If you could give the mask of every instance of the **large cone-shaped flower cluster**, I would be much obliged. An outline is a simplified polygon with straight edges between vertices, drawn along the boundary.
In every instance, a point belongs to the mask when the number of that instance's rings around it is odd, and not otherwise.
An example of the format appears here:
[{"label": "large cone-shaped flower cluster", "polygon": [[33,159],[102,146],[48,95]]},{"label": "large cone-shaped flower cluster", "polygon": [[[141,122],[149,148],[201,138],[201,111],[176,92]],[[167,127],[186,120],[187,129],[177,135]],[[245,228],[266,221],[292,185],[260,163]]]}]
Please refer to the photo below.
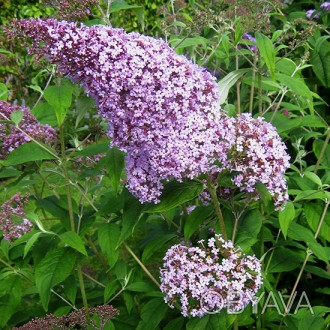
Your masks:
[{"label": "large cone-shaped flower cluster", "polygon": [[50,19],[45,21],[32,19],[13,22],[17,29],[23,36],[32,38],[32,45],[29,49],[30,53],[45,55],[51,63],[56,63],[62,73],[76,82],[80,82],[87,92],[96,99],[100,114],[109,122],[109,135],[113,145],[127,152],[126,166],[128,181],[128,187],[142,202],[149,201],[157,202],[161,192],[163,180],[191,178],[210,170],[210,159],[216,155],[222,162],[226,160],[226,152],[232,139],[228,138],[234,132],[231,120],[221,120],[224,115],[219,111],[217,85],[210,73],[194,64],[186,58],[177,54],[163,41],[133,33],[129,34],[122,30],[104,26],[78,27],[76,23],[71,23]]},{"label": "large cone-shaped flower cluster", "polygon": [[[237,175],[234,182],[242,189],[249,192],[254,189],[251,183],[258,181],[258,177],[250,179],[248,175],[260,175],[260,171],[253,168],[250,172],[243,166],[258,166],[259,162],[254,162],[257,156],[266,162],[272,152],[278,152],[273,163],[266,164],[268,180],[262,180],[276,201],[280,197],[276,206],[281,207],[287,197],[285,184],[276,185],[273,180],[277,181],[287,167],[285,148],[274,128],[269,125],[267,138],[278,140],[274,143],[261,141],[262,150],[255,143],[255,135],[245,135],[245,127],[251,132],[263,134],[266,126],[251,118],[245,117],[241,120],[227,117],[218,105],[219,96],[216,81],[212,75],[183,56],[179,55],[163,41],[135,33],[127,33],[123,30],[100,25],[89,27],[52,19],[44,20],[31,19],[12,22],[11,35],[31,38],[30,53],[45,56],[52,64],[57,64],[60,71],[74,81],[79,82],[96,101],[98,106],[100,115],[108,121],[109,125],[108,133],[113,145],[126,152],[126,170],[129,190],[143,202],[158,202],[164,182],[173,179],[181,181],[185,178],[191,179],[203,173],[215,173],[228,169],[240,172],[239,168],[232,168],[236,161],[232,157],[236,154],[242,159],[242,153],[236,153],[235,140],[241,144],[241,139],[252,137],[251,143],[244,143],[250,149],[241,163],[242,176]],[[250,127],[257,123],[256,130]],[[260,154],[266,150],[266,157]],[[258,154],[250,155],[258,149]],[[277,159],[282,162],[277,166]],[[243,126],[237,129],[241,122]],[[280,150],[274,150],[280,145]]]}]

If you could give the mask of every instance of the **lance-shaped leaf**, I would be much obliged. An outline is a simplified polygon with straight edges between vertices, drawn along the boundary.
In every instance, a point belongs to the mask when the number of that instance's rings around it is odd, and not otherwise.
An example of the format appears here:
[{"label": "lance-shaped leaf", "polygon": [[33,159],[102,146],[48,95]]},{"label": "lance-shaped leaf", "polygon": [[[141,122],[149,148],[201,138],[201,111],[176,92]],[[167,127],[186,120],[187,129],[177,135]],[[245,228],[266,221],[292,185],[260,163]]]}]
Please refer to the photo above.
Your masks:
[{"label": "lance-shaped leaf", "polygon": [[226,100],[230,89],[244,74],[250,71],[250,69],[237,69],[239,70],[232,71],[219,81],[218,85],[219,87],[219,105],[223,104]]},{"label": "lance-shaped leaf", "polygon": [[262,59],[266,65],[272,78],[275,79],[275,51],[274,46],[272,42],[268,37],[261,33],[257,32],[255,35],[256,39],[256,43]]}]

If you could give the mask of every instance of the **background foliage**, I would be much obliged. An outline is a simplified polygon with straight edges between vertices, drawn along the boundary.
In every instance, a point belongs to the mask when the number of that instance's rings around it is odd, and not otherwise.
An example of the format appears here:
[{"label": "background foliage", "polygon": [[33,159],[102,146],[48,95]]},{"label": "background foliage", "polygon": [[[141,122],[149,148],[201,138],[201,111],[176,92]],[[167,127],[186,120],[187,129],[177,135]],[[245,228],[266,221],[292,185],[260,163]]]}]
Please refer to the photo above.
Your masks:
[{"label": "background foliage", "polygon": [[[258,311],[254,313],[250,305],[242,314],[229,315],[224,312],[199,318],[183,319],[179,310],[168,308],[158,287],[159,272],[166,250],[183,239],[194,242],[209,235],[210,227],[219,232],[214,206],[203,206],[197,198],[201,187],[194,182],[168,183],[158,205],[143,205],[125,189],[124,154],[116,149],[109,149],[109,141],[105,134],[107,124],[97,117],[93,100],[85,95],[81,88],[56,73],[53,67],[45,62],[35,63],[22,46],[9,41],[3,32],[0,41],[0,99],[31,107],[31,111],[41,124],[49,124],[58,131],[59,143],[52,148],[53,157],[33,142],[20,146],[0,162],[0,203],[4,202],[17,192],[30,193],[26,216],[34,225],[33,230],[13,242],[0,239],[0,328],[9,329],[50,313],[58,316],[67,314],[87,303],[89,307],[110,303],[121,312],[107,323],[103,329],[228,329],[232,328],[251,329],[324,329],[330,324],[329,305],[330,216],[328,210],[330,195],[329,99],[330,77],[329,11],[322,11],[319,2],[291,1],[270,3],[265,1],[126,1],[111,2],[110,23],[105,16],[106,1],[94,6],[84,20],[89,25],[101,22],[166,39],[175,50],[210,71],[218,78],[222,97],[222,107],[231,115],[244,112],[263,116],[276,127],[287,146],[291,157],[291,166],[286,175],[289,188],[290,200],[284,210],[276,212],[267,192],[260,187],[261,200],[247,205],[239,192],[227,199],[219,198],[230,238],[234,231],[235,242],[247,253],[254,254],[263,261],[264,285],[259,295],[272,293],[281,309],[262,307],[272,304],[265,295],[260,299]],[[0,25],[8,23],[15,17],[44,17],[57,14],[54,8],[36,1],[7,1],[1,1]],[[315,313],[307,307],[294,311],[304,291]],[[313,9],[321,15],[318,19],[306,19],[306,11]],[[191,213],[186,211],[191,204],[198,207]],[[285,313],[284,307],[293,301],[293,307]],[[222,186],[231,187],[229,182],[221,182]]]}]

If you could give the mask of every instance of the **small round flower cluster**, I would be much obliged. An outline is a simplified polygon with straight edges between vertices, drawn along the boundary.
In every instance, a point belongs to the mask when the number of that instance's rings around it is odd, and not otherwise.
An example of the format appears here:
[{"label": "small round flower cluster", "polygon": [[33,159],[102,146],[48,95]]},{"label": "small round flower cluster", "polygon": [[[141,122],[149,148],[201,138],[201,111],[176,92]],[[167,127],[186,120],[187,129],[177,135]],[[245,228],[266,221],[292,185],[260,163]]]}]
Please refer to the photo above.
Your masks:
[{"label": "small round flower cluster", "polygon": [[56,139],[56,133],[52,126],[40,124],[34,116],[30,112],[28,108],[11,104],[5,101],[0,101],[0,120],[10,120],[10,115],[17,111],[23,111],[23,116],[19,124],[20,130],[12,124],[0,123],[0,159],[4,159],[9,153],[21,145],[31,141],[31,138],[43,143],[50,144]]},{"label": "small round flower cluster", "polygon": [[32,45],[29,49],[30,54],[45,55],[51,63],[56,63],[62,73],[76,82],[80,82],[87,92],[96,99],[100,115],[109,122],[108,136],[112,139],[112,144],[122,150],[127,152],[126,165],[128,188],[142,202],[158,202],[164,181],[174,179],[193,178],[210,170],[213,156],[224,164],[227,158],[226,151],[231,145],[234,130],[231,122],[219,108],[218,103],[219,98],[217,85],[214,77],[204,69],[193,63],[183,56],[179,55],[164,41],[106,26],[95,26],[89,27],[52,19],[47,20],[31,19],[13,22],[11,36],[20,35],[24,38],[32,38]]},{"label": "small round flower cluster", "polygon": [[288,195],[286,182],[283,176],[287,168],[290,166],[289,161],[290,157],[286,152],[286,147],[276,131],[275,127],[264,121],[262,117],[253,118],[248,114],[243,114],[236,118],[236,135],[234,147],[230,153],[230,158],[226,166],[229,171],[237,173],[233,179],[233,183],[243,191],[252,194],[255,199],[259,198],[255,185],[259,182],[265,186],[273,198],[276,209],[281,209],[288,200]]},{"label": "small round flower cluster", "polygon": [[160,271],[161,277],[161,290],[166,294],[165,301],[172,309],[176,303],[180,305],[183,317],[194,316],[202,317],[206,314],[219,312],[225,307],[232,311],[239,311],[245,308],[253,299],[262,284],[261,267],[260,261],[254,256],[247,256],[243,254],[240,248],[236,249],[231,241],[226,241],[219,235],[215,235],[215,238],[210,238],[204,247],[204,240],[199,241],[200,247],[191,247],[181,244],[172,246],[167,252],[164,258],[164,263],[163,267]]},{"label": "small round flower cluster", "polygon": [[8,241],[12,241],[16,239],[29,232],[33,225],[29,220],[25,218],[25,213],[24,209],[29,197],[28,195],[23,196],[19,193],[17,193],[8,200],[1,205],[0,210],[0,229],[3,233],[3,237]]}]

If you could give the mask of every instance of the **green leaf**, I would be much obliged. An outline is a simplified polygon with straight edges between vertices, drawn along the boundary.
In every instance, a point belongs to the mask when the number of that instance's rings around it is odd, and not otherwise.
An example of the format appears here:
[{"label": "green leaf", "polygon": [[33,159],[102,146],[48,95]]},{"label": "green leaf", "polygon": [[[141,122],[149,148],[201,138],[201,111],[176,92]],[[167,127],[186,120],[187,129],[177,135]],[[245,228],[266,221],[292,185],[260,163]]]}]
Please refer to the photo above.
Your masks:
[{"label": "green leaf", "polygon": [[60,283],[66,279],[71,273],[75,264],[76,260],[76,254],[71,250],[63,248],[57,248],[56,250],[52,250],[46,254],[46,255],[37,265],[35,271],[36,284],[41,300],[44,309],[48,312],[48,306],[50,298],[51,290],[54,286]]},{"label": "green leaf", "polygon": [[303,79],[295,77],[293,77],[283,74],[277,73],[276,75],[276,79],[285,86],[287,87],[295,93],[300,96],[304,97],[308,99],[312,99],[313,96],[311,91],[308,87]]},{"label": "green leaf", "polygon": [[285,238],[286,238],[287,232],[288,229],[291,223],[295,216],[295,209],[293,203],[289,201],[283,210],[279,212],[279,219],[280,227],[282,231]]},{"label": "green leaf", "polygon": [[186,330],[196,330],[207,329],[207,325],[209,321],[210,315],[205,315],[204,317],[200,318],[190,318],[186,326]]},{"label": "green leaf", "polygon": [[170,40],[170,42],[171,46],[177,50],[189,47],[192,47],[200,45],[204,47],[206,47],[209,42],[210,44],[210,41],[206,38],[199,36],[194,37],[190,38],[177,38],[177,36],[175,36],[175,38]]},{"label": "green leaf", "polygon": [[286,117],[285,115],[279,112],[278,111],[275,115],[272,113],[266,113],[264,117],[269,123],[271,119],[271,121],[272,125],[274,125],[279,133],[282,133],[290,130],[295,129],[300,126],[301,126],[302,119],[301,117],[291,118]]},{"label": "green leaf", "polygon": [[107,163],[110,180],[111,183],[116,193],[117,193],[119,189],[119,185],[121,177],[122,172],[124,168],[125,160],[125,154],[121,151],[116,148],[112,148],[109,152],[107,157],[108,161]]},{"label": "green leaf", "polygon": [[200,318],[190,318],[186,326],[186,330],[216,330],[226,330],[231,328],[234,321],[237,315],[233,314],[227,314],[223,309],[220,313],[211,315],[205,315],[204,317]]},{"label": "green leaf", "polygon": [[38,239],[42,233],[43,232],[38,232],[36,233],[32,236],[31,237],[27,242],[24,248],[24,253],[23,258],[25,258],[27,254],[33,245]]},{"label": "green leaf", "polygon": [[[21,164],[33,161],[47,160],[56,159],[50,152],[56,155],[56,151],[45,145],[46,150],[34,142],[28,142],[30,143],[23,144],[11,152],[8,156],[6,160],[0,160],[0,164],[4,166],[12,166]],[[48,153],[47,149],[50,151]]]},{"label": "green leaf", "polygon": [[239,246],[245,251],[249,250],[258,240],[258,235],[260,231],[262,224],[262,216],[259,210],[255,209],[248,213],[245,217],[242,217],[239,221],[237,231],[237,235],[235,241],[235,245]]},{"label": "green leaf", "polygon": [[[304,207],[304,211],[308,224],[314,233],[317,231],[322,214],[324,209],[324,205],[317,204],[305,203],[303,209]],[[320,229],[319,234],[320,236],[330,242],[330,216],[329,211],[325,216],[325,218]]]},{"label": "green leaf", "polygon": [[119,285],[117,281],[110,281],[106,286],[104,290],[104,304],[108,303],[109,300],[119,288]]},{"label": "green leaf", "polygon": [[175,234],[168,234],[166,235],[158,236],[151,239],[145,247],[142,254],[142,262],[145,262],[150,259],[153,254],[160,249],[169,241],[178,236]]},{"label": "green leaf", "polygon": [[136,199],[131,197],[129,197],[126,201],[124,206],[122,218],[122,227],[120,236],[119,240],[117,244],[117,247],[122,244],[122,242],[126,240],[127,238],[131,236],[141,217],[141,213],[143,209],[143,205]]},{"label": "green leaf", "polygon": [[63,284],[65,295],[66,293],[66,296],[73,305],[75,305],[76,298],[78,290],[77,282],[75,276],[72,275],[68,277]]},{"label": "green leaf", "polygon": [[14,168],[4,168],[0,170],[0,179],[12,177],[15,177],[20,175],[24,172],[18,170]]},{"label": "green leaf", "polygon": [[312,172],[310,172],[306,171],[305,173],[304,171],[304,177],[308,178],[310,180],[315,183],[318,187],[319,188],[321,188],[323,184],[322,183],[321,179],[318,176],[318,175]]},{"label": "green leaf", "polygon": [[67,110],[71,106],[72,100],[73,86],[63,85],[61,86],[51,86],[44,90],[44,97],[49,104],[54,107],[56,114],[58,125],[61,126],[65,118]]},{"label": "green leaf", "polygon": [[47,124],[54,127],[58,126],[58,124],[55,109],[54,107],[47,103],[40,103],[32,109],[31,112],[37,119],[41,124]]},{"label": "green leaf", "polygon": [[313,50],[311,50],[310,57],[310,63],[312,64],[312,68],[315,74],[322,84],[322,85],[326,87],[330,87],[330,64],[329,60],[330,54],[330,44],[328,40],[324,38],[319,38]]},{"label": "green leaf", "polygon": [[197,197],[203,189],[203,184],[196,182],[185,182],[181,183],[175,182],[171,182],[166,184],[163,190],[163,192],[160,198],[161,202],[157,204],[151,204],[147,205],[144,211],[148,213],[159,212],[164,212],[174,208]]},{"label": "green leaf", "polygon": [[[328,143],[325,147],[324,153],[322,158],[320,162],[321,165],[327,168],[330,168],[330,147]],[[324,141],[322,140],[315,140],[313,144],[313,149],[314,153],[318,159],[321,155],[321,152],[324,147]]]},{"label": "green leaf", "polygon": [[111,268],[115,265],[117,261],[119,256],[119,252],[117,248],[118,241],[121,233],[119,228],[118,225],[114,224],[105,224],[101,226],[100,226],[98,230],[98,240],[101,250],[104,254],[106,257],[110,267]]},{"label": "green leaf", "polygon": [[148,292],[156,290],[154,285],[151,285],[145,282],[134,282],[136,283],[129,284],[126,288],[126,290],[136,292]]},{"label": "green leaf", "polygon": [[0,325],[1,329],[8,329],[7,323],[10,319],[16,310],[16,307],[21,303],[22,299],[22,278],[16,274],[1,280],[0,287]]},{"label": "green leaf", "polygon": [[250,69],[239,69],[234,71],[233,71],[228,74],[218,82],[219,96],[219,103],[220,105],[224,103],[227,99],[230,88],[246,73],[250,71]]},{"label": "green leaf", "polygon": [[321,200],[330,199],[330,193],[329,191],[311,190],[307,190],[305,191],[299,191],[294,201],[305,200],[317,200],[317,199]]},{"label": "green leaf", "polygon": [[318,128],[326,128],[328,127],[326,123],[319,117],[314,116],[310,115],[306,115],[302,117],[301,118],[301,126],[307,127]]},{"label": "green leaf", "polygon": [[116,0],[111,2],[110,10],[110,14],[113,13],[123,10],[134,9],[138,9],[143,7],[136,5],[131,5],[126,3],[128,2],[121,0]]},{"label": "green leaf", "polygon": [[104,141],[104,140],[94,143],[89,145],[85,148],[82,150],[76,152],[75,155],[78,156],[91,156],[99,154],[108,152],[109,150],[109,140]]},{"label": "green leaf", "polygon": [[7,101],[8,97],[8,93],[9,93],[7,86],[3,83],[0,83],[0,100],[5,101]]},{"label": "green leaf", "polygon": [[292,270],[297,268],[301,263],[302,260],[298,257],[297,253],[296,253],[289,249],[281,246],[275,249],[269,266],[267,270],[268,273],[276,273],[292,271]]},{"label": "green leaf", "polygon": [[274,46],[272,42],[268,37],[261,33],[257,32],[256,33],[255,35],[256,39],[256,43],[261,56],[261,57],[265,63],[269,71],[270,75],[272,79],[275,79],[275,51]]},{"label": "green leaf", "polygon": [[313,233],[307,228],[303,226],[296,223],[292,223],[288,230],[288,236],[294,240],[306,242],[307,245],[315,255],[318,258],[328,264],[329,259],[325,250],[323,246],[318,243],[314,237]]},{"label": "green leaf", "polygon": [[328,272],[324,266],[325,269],[319,268],[321,267],[314,266],[307,264],[305,267],[306,272],[311,272],[309,273],[314,274],[318,276],[319,277],[324,278],[330,280],[330,273]]},{"label": "green leaf", "polygon": [[137,327],[137,330],[151,330],[156,329],[159,324],[165,315],[167,311],[167,306],[162,298],[154,298],[147,302],[143,307],[141,313],[141,320]]},{"label": "green leaf", "polygon": [[200,207],[195,208],[188,216],[185,223],[184,228],[184,237],[187,242],[190,238],[199,227],[205,220],[205,219],[209,217],[212,211],[212,207],[198,206]]},{"label": "green leaf", "polygon": [[312,92],[308,87],[303,79],[289,76],[284,74],[277,73],[276,75],[276,79],[283,85],[287,87],[291,91],[299,96],[300,96],[306,99],[306,104],[307,104],[311,114],[314,115],[313,100],[313,96],[318,97],[318,95]]},{"label": "green leaf", "polygon": [[77,128],[78,127],[80,122],[85,118],[86,114],[87,113],[92,110],[95,106],[95,102],[93,98],[89,97],[86,95],[82,94],[76,99],[75,103],[75,107],[77,111],[76,119],[75,124],[75,128]]},{"label": "green leaf", "polygon": [[10,115],[10,118],[14,123],[17,127],[18,126],[24,115],[24,112],[22,110],[18,110],[14,112],[13,111]]},{"label": "green leaf", "polygon": [[183,317],[180,317],[176,318],[167,323],[167,324],[164,328],[164,330],[173,330],[184,329],[184,319]]},{"label": "green leaf", "polygon": [[85,246],[82,239],[81,238],[78,234],[72,231],[68,231],[60,235],[59,236],[60,240],[72,248],[85,255],[86,256],[88,255],[86,251]]},{"label": "green leaf", "polygon": [[276,70],[280,72],[290,76],[295,72],[297,67],[295,63],[292,60],[285,57],[279,58],[277,56],[276,61]]}]

